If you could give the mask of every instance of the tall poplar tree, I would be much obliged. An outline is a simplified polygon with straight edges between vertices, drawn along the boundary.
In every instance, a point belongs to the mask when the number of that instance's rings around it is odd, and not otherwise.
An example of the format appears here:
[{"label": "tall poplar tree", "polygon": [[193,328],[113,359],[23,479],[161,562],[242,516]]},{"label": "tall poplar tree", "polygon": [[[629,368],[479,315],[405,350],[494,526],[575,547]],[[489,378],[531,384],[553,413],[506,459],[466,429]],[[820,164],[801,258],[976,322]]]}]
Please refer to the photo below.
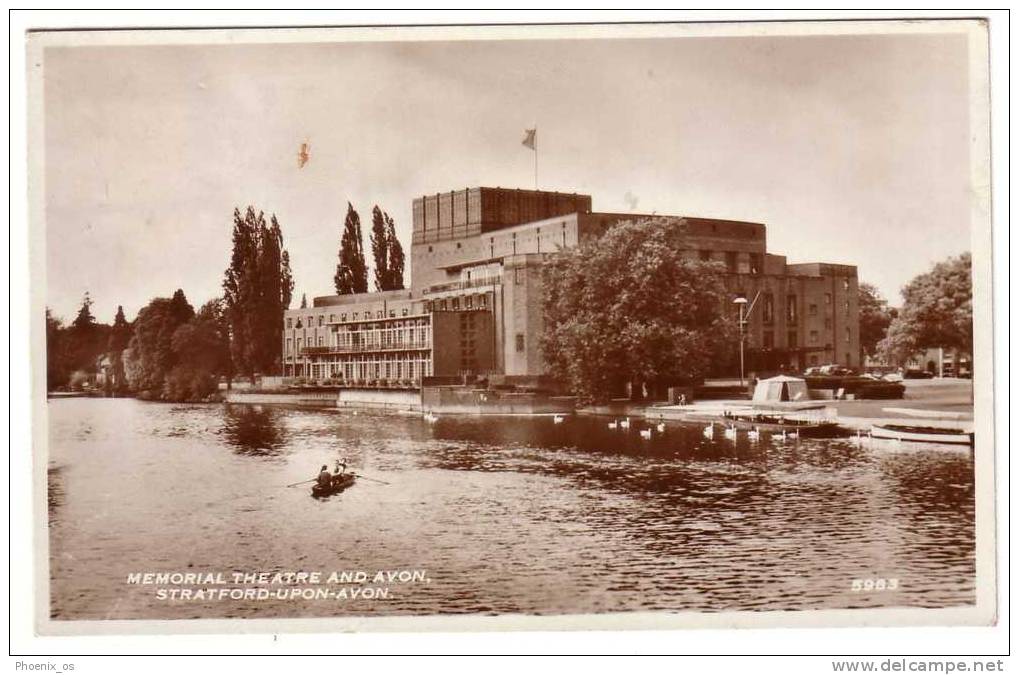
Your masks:
[{"label": "tall poplar tree", "polygon": [[399,240],[395,232],[395,227],[393,219],[387,213],[383,213],[386,226],[386,241],[388,249],[388,290],[401,290],[405,287],[403,277],[404,273],[405,259],[404,253]]},{"label": "tall poplar tree", "polygon": [[382,212],[376,204],[372,212],[372,225],[370,237],[370,244],[374,262],[374,285],[376,291],[385,291],[391,289],[391,274],[388,260],[389,248],[386,225]]},{"label": "tall poplar tree", "polygon": [[364,257],[360,219],[358,214],[353,208],[349,201],[338,255],[339,259],[334,278],[336,292],[340,295],[362,293],[366,293],[368,288],[367,279],[367,270]]},{"label": "tall poplar tree", "polygon": [[263,212],[256,213],[250,205],[242,218],[239,209],[234,210],[233,247],[230,265],[225,272],[223,285],[224,291],[225,313],[230,326],[231,358],[236,372],[248,374],[253,381],[256,372],[270,373],[278,370],[280,356],[279,341],[283,323],[283,311],[288,308],[292,298],[293,282],[288,253],[283,247],[282,232],[276,216],[272,215],[267,225]]}]

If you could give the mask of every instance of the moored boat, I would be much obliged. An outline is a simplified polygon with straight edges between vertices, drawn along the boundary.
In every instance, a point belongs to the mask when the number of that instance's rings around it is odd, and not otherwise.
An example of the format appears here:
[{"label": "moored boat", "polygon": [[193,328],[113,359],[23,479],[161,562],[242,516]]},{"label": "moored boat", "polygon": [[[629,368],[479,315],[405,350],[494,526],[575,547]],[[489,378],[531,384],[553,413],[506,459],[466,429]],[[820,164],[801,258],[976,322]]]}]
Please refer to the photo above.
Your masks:
[{"label": "moored boat", "polygon": [[335,476],[329,486],[323,486],[317,483],[313,485],[311,493],[313,497],[319,498],[334,495],[352,486],[356,480],[356,476],[350,473],[346,473],[339,476]]},{"label": "moored boat", "polygon": [[974,441],[974,432],[958,428],[921,426],[882,423],[873,425],[870,432],[871,437],[904,441],[950,444],[973,445]]}]

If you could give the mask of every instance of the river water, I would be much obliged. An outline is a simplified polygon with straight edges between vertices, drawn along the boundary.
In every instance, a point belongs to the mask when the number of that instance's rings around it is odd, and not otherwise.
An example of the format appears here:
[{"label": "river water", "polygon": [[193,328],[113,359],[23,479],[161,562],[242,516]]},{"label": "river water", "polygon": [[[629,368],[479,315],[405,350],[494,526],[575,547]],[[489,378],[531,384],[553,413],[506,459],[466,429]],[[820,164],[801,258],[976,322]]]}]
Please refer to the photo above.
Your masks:
[{"label": "river water", "polygon": [[[645,441],[636,420],[629,430],[609,430],[606,418],[574,416],[557,425],[550,417],[445,417],[430,425],[419,417],[240,405],[174,405],[122,399],[50,400],[49,490],[51,615],[54,619],[140,619],[502,613],[550,614],[648,610],[699,611],[969,605],[975,601],[973,462],[970,450],[851,439],[793,441],[705,438],[700,427],[675,424]],[[316,591],[331,590],[330,597],[159,597],[159,589],[304,589],[307,583],[233,583],[232,574],[322,572]],[[338,457],[365,477],[339,496],[314,500],[307,484],[292,487]],[[222,578],[156,583],[128,583],[129,575],[145,572],[219,574]],[[345,584],[325,579],[333,571],[347,573]],[[377,572],[405,572],[379,582]]]}]

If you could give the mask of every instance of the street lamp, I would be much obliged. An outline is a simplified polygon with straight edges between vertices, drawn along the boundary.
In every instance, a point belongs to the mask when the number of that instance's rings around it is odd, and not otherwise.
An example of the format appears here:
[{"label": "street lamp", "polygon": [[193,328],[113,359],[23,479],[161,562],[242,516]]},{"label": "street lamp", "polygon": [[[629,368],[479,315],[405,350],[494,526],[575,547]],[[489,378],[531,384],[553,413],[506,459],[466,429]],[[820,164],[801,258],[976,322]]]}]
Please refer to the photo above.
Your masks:
[{"label": "street lamp", "polygon": [[748,301],[746,297],[742,295],[738,295],[733,301],[739,308],[739,335],[740,357],[740,387],[744,387],[744,332],[746,323],[745,312]]}]

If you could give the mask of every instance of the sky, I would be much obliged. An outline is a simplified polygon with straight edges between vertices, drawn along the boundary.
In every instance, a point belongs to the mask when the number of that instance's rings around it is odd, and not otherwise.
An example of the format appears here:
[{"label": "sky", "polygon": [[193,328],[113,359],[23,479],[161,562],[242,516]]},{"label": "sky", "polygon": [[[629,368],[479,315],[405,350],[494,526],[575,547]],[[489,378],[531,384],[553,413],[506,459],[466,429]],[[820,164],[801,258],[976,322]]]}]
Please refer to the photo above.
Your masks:
[{"label": "sky", "polygon": [[[49,47],[44,52],[45,197],[47,304],[57,316],[71,321],[88,290],[97,319],[109,323],[120,304],[130,320],[150,299],[182,289],[195,307],[218,294],[229,257],[233,209],[250,205],[279,217],[295,278],[294,302],[330,293],[347,201],[360,211],[366,237],[373,204],[391,213],[409,259],[412,198],[424,194],[476,186],[534,188],[534,154],[521,144],[525,128],[538,128],[538,188],[592,194],[594,210],[727,218],[766,223],[769,250],[796,262],[818,261],[858,265],[859,275],[898,305],[900,287],[936,261],[969,249],[971,208],[966,37],[959,34],[786,37],[717,37],[489,41]],[[305,141],[311,147],[308,164],[298,169],[297,152]]]}]

